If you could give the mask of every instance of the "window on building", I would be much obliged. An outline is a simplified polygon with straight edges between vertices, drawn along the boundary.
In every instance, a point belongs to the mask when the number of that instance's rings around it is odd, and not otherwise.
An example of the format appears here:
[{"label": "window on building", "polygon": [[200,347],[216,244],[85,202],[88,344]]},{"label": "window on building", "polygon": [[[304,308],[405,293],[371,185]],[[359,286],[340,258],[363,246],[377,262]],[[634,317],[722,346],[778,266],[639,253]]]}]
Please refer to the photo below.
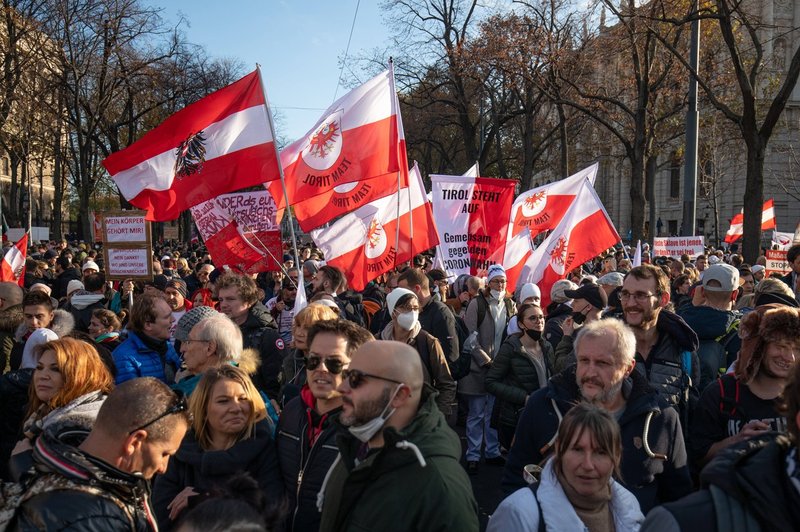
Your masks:
[{"label": "window on building", "polygon": [[677,236],[678,234],[678,221],[676,220],[668,220],[668,227],[669,235],[672,236]]},{"label": "window on building", "polygon": [[696,235],[705,235],[705,224],[706,220],[703,218],[698,218],[696,221]]}]

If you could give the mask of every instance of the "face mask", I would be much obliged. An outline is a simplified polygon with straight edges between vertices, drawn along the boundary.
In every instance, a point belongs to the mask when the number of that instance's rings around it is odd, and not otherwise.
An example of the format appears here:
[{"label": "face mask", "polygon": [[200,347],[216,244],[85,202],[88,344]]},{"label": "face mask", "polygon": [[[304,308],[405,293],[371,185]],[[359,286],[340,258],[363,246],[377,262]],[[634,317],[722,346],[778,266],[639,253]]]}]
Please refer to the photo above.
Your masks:
[{"label": "face mask", "polygon": [[402,385],[401,383],[395,390],[387,404],[379,416],[360,426],[352,426],[348,427],[348,431],[359,440],[364,443],[368,443],[382,428],[385,423],[395,411],[394,407],[390,409],[391,402],[394,398]]},{"label": "face mask", "polygon": [[407,312],[401,313],[397,315],[397,324],[403,329],[408,331],[412,330],[414,326],[418,320],[418,311],[411,311]]},{"label": "face mask", "polygon": [[586,316],[581,312],[574,312],[571,314],[573,321],[573,323],[577,325],[581,325],[585,322],[586,318]]},{"label": "face mask", "polygon": [[539,341],[540,340],[542,335],[542,331],[530,329],[527,329],[525,332],[529,338],[530,338],[535,341]]},{"label": "face mask", "polygon": [[502,292],[493,289],[490,291],[492,298],[499,300],[500,300],[502,296]]}]

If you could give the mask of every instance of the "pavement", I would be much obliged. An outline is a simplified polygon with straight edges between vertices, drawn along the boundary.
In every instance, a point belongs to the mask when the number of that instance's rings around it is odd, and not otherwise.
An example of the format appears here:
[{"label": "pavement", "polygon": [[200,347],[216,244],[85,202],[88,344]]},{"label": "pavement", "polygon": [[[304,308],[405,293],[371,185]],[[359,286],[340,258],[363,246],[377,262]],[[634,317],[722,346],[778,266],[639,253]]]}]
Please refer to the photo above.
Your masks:
[{"label": "pavement", "polygon": [[[489,465],[485,464],[482,459],[477,475],[469,477],[472,484],[473,493],[478,504],[479,508],[479,515],[480,531],[483,532],[486,528],[489,517],[503,499],[500,486],[503,470],[503,466]],[[463,452],[466,452],[466,443],[465,430],[463,426],[457,426],[455,429],[461,440]],[[462,465],[466,465],[463,459],[464,455],[462,451]]]}]

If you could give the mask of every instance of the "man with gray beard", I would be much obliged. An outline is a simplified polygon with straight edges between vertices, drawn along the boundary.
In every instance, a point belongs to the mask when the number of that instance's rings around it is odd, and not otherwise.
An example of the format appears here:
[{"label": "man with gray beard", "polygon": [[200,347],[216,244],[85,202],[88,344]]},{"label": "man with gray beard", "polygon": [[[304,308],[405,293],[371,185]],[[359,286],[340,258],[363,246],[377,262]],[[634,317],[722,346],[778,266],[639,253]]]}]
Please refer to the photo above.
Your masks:
[{"label": "man with gray beard", "polygon": [[657,394],[642,373],[635,371],[636,338],[630,328],[619,320],[602,320],[590,323],[581,328],[573,344],[578,362],[551,378],[547,386],[531,395],[519,420],[513,445],[508,455],[502,482],[504,492],[508,494],[525,485],[522,469],[526,464],[541,464],[550,454],[561,419],[573,405],[582,400],[597,404],[608,410],[620,423],[623,449],[621,466],[622,484],[637,497],[644,514],[657,505],[677,499],[691,492],[692,488],[682,430],[676,410]]}]

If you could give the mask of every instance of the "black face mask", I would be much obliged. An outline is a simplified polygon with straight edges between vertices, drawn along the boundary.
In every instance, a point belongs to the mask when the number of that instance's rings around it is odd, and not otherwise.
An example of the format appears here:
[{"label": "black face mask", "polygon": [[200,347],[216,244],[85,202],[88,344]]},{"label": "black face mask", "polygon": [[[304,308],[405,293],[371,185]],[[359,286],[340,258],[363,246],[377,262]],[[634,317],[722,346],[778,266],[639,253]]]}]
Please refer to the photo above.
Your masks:
[{"label": "black face mask", "polygon": [[573,323],[577,325],[582,325],[585,321],[586,319],[586,315],[581,312],[576,311],[571,314],[572,320],[573,318]]},{"label": "black face mask", "polygon": [[526,329],[525,332],[528,337],[535,341],[539,341],[541,339],[542,335],[542,331],[530,329]]},{"label": "black face mask", "polygon": [[295,301],[293,300],[284,300],[285,307],[288,309],[294,307]]}]

